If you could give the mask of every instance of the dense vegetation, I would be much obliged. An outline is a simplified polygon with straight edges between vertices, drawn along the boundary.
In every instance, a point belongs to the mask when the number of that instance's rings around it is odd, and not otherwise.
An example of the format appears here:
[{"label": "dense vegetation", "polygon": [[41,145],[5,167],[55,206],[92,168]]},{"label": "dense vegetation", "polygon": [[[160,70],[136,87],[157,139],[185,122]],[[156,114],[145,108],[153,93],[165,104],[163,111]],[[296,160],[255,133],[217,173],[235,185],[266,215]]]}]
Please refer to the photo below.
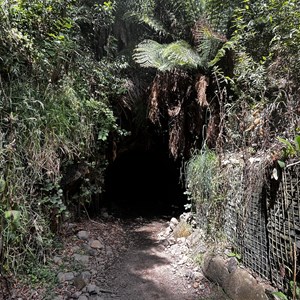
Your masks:
[{"label": "dense vegetation", "polygon": [[[1,27],[0,34],[0,98],[1,146],[0,157],[1,183],[0,224],[1,238],[2,269],[16,272],[37,257],[43,262],[51,244],[53,232],[57,230],[62,219],[66,217],[71,204],[63,191],[63,183],[68,184],[68,178],[63,178],[68,166],[84,164],[86,171],[82,173],[97,172],[97,182],[93,183],[86,179],[82,188],[80,201],[86,201],[96,189],[100,189],[105,165],[105,145],[109,132],[123,133],[118,127],[112,110],[110,101],[124,92],[123,79],[117,75],[124,65],[122,61],[115,60],[111,53],[114,49],[108,33],[113,23],[113,3],[97,4],[92,1],[85,4],[72,1],[0,1],[0,10]],[[101,38],[103,45],[96,45]]]},{"label": "dense vegetation", "polygon": [[[219,152],[226,150],[233,151],[245,146],[257,151],[270,148],[278,135],[289,140],[299,131],[300,17],[300,3],[295,0],[249,0],[237,1],[199,0],[181,1],[177,0],[75,1],[46,0],[42,1],[0,1],[0,142],[0,248],[2,271],[17,272],[26,263],[38,260],[43,262],[51,248],[53,235],[73,208],[91,199],[92,195],[101,193],[103,186],[103,174],[112,143],[116,143],[130,130],[133,136],[140,130],[145,130],[151,122],[162,135],[166,135],[171,155],[175,158],[190,158],[192,149],[199,149],[205,144]],[[71,199],[66,192],[70,171],[74,165],[82,178],[81,187]]]}]

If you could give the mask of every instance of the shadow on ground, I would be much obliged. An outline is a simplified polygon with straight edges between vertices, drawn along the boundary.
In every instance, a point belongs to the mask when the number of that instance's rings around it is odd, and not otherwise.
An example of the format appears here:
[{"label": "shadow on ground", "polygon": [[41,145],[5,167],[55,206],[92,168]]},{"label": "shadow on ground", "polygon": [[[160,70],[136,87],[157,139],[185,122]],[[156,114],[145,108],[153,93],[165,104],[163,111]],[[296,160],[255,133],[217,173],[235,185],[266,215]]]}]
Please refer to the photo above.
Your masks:
[{"label": "shadow on ground", "polygon": [[201,298],[193,287],[189,287],[185,277],[176,275],[172,267],[174,260],[171,256],[164,251],[164,247],[157,238],[157,233],[167,224],[160,221],[153,221],[150,223],[132,227],[130,233],[132,239],[132,243],[130,249],[108,273],[110,280],[110,284],[111,290],[115,291],[116,295],[114,298],[108,294],[105,300],[111,299],[132,300],[150,300],[154,299],[175,300],[186,300],[213,299],[217,300],[226,299],[218,295],[217,298]]}]

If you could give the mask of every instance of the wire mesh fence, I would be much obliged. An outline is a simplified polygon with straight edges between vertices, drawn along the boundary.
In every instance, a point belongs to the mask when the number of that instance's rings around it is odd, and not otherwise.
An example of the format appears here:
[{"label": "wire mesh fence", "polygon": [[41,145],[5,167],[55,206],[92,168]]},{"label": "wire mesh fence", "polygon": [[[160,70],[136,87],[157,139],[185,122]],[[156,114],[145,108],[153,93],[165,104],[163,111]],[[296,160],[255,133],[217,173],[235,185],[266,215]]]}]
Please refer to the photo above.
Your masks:
[{"label": "wire mesh fence", "polygon": [[269,208],[268,213],[268,222],[267,226],[269,246],[271,277],[272,282],[279,286],[284,286],[289,278],[299,271],[299,259],[297,259],[298,253],[300,249],[300,184],[300,165],[293,165],[293,166],[285,168],[282,173],[282,178],[275,196],[276,197],[268,199]]},{"label": "wire mesh fence", "polygon": [[226,173],[229,183],[225,192],[226,205],[223,229],[228,240],[236,253],[241,255],[243,264],[261,277],[268,280],[275,286],[279,288],[287,288],[290,280],[295,279],[300,269],[300,164],[293,164],[282,169],[279,167],[275,169],[276,176],[271,176],[273,167],[270,170],[270,161],[259,159],[254,162],[243,162],[239,164],[229,164],[222,170]]},{"label": "wire mesh fence", "polygon": [[248,267],[263,278],[270,280],[272,284],[280,288],[287,287],[288,282],[299,269],[299,262],[297,262],[297,253],[300,248],[300,189],[299,185],[300,175],[300,166],[296,165],[283,169],[274,171],[280,173],[277,178],[272,178],[266,171],[266,165],[263,161],[249,166],[244,167],[243,189],[242,204],[240,199],[235,200],[240,203],[242,209],[231,212],[237,220],[235,236],[230,236],[236,251],[240,253],[242,257],[243,264]]}]

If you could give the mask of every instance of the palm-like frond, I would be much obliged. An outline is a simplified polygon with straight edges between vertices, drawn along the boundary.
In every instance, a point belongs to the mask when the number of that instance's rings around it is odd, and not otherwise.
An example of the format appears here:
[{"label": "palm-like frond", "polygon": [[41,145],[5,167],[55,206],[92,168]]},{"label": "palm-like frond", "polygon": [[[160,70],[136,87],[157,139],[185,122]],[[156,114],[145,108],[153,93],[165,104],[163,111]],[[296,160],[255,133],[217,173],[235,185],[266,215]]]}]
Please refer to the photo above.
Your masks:
[{"label": "palm-like frond", "polygon": [[123,16],[124,19],[128,20],[132,20],[137,23],[146,25],[148,26],[160,35],[167,35],[169,34],[162,21],[158,18],[154,16],[155,7],[156,3],[155,1],[138,1],[128,0],[123,3],[125,7],[125,12]]},{"label": "palm-like frond", "polygon": [[175,40],[184,39],[189,30],[199,18],[203,17],[205,13],[206,0],[188,0],[184,1],[180,0],[124,0],[123,5],[126,9],[124,14],[124,18],[146,25],[160,35],[171,37]]},{"label": "palm-like frond", "polygon": [[203,19],[198,21],[197,21],[192,31],[195,42],[197,45],[197,50],[200,54],[204,61],[208,63],[210,61],[215,57],[218,52],[218,50],[221,46],[223,44],[227,41],[226,36],[213,29],[212,25],[209,24],[207,20]]},{"label": "palm-like frond", "polygon": [[159,44],[159,43],[152,40],[144,40],[144,41],[138,44],[133,55],[134,60],[139,64],[144,67],[148,67],[157,68],[159,69],[160,66],[163,65],[163,60],[160,54],[160,53],[164,47],[164,45]]},{"label": "palm-like frond", "polygon": [[155,68],[161,71],[165,71],[170,70],[176,68],[196,68],[203,65],[202,58],[187,42],[183,41],[178,41],[168,44],[161,44],[152,40],[145,40],[136,46],[135,52],[133,56],[134,60],[138,63],[143,67],[150,67]]}]

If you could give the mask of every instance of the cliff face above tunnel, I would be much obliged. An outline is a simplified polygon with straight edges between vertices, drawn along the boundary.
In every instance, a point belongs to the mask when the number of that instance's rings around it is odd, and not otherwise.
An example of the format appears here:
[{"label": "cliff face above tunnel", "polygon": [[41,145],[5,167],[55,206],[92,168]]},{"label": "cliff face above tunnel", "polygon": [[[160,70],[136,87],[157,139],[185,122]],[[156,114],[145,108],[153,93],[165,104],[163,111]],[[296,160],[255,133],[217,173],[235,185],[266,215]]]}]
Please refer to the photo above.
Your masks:
[{"label": "cliff face above tunnel", "polygon": [[140,151],[142,150],[131,150],[121,154],[108,168],[106,178],[106,191],[105,198],[108,209],[130,215],[158,215],[175,213],[183,210],[185,202],[184,190],[179,181],[180,173],[180,164],[173,161],[168,155],[156,150]]}]

